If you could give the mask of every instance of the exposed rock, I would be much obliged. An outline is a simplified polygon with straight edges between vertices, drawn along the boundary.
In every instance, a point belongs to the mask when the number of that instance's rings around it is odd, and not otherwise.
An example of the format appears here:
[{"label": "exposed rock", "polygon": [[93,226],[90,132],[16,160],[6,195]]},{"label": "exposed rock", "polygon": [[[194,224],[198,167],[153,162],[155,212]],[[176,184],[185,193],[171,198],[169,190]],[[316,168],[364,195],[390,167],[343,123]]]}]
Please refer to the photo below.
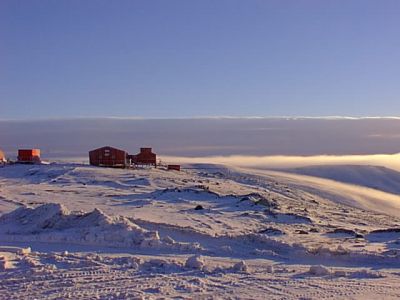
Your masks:
[{"label": "exposed rock", "polygon": [[198,210],[203,210],[204,209],[202,205],[198,205],[193,209]]}]

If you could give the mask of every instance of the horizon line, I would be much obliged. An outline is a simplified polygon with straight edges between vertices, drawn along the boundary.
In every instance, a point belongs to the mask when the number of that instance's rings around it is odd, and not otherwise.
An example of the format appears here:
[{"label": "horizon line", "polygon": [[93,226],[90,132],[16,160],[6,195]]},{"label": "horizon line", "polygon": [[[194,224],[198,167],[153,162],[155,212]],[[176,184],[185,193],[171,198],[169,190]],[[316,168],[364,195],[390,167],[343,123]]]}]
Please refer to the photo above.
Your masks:
[{"label": "horizon line", "polygon": [[0,118],[0,122],[13,122],[58,121],[88,120],[151,120],[211,120],[209,119],[218,120],[233,119],[242,120],[272,119],[291,120],[305,120],[309,119],[322,120],[356,120],[377,119],[400,120],[400,116],[337,116],[333,115],[321,116],[236,116],[222,115],[220,116],[211,116],[165,117],[153,117],[131,116],[88,116],[66,117],[53,117],[31,118],[19,119],[21,118]]}]

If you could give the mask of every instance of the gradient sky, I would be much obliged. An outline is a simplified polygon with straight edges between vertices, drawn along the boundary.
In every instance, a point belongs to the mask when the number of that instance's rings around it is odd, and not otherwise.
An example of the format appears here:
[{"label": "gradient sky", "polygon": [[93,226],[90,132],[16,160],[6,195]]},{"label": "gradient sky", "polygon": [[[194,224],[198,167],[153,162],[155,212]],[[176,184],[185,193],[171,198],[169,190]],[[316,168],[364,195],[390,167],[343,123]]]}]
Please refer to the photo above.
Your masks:
[{"label": "gradient sky", "polygon": [[197,116],[293,116],[350,115],[355,116],[400,115],[400,0],[337,0],[333,1],[309,0],[276,1],[262,0],[180,0],[107,1],[45,0],[0,0],[0,119],[23,119],[59,117],[96,116],[186,117]]}]

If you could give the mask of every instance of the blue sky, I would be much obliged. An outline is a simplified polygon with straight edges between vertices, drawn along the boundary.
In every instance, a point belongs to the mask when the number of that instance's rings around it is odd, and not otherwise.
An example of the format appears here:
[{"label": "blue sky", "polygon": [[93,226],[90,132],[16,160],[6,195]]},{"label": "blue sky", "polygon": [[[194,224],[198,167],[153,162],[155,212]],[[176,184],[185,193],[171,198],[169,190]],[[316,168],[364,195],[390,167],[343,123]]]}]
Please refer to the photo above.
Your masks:
[{"label": "blue sky", "polygon": [[337,0],[333,1],[238,0],[125,1],[1,0],[0,5],[0,119],[24,119],[93,116],[133,116],[166,118],[201,116],[321,116],[331,115],[372,116],[400,115],[400,1]]}]

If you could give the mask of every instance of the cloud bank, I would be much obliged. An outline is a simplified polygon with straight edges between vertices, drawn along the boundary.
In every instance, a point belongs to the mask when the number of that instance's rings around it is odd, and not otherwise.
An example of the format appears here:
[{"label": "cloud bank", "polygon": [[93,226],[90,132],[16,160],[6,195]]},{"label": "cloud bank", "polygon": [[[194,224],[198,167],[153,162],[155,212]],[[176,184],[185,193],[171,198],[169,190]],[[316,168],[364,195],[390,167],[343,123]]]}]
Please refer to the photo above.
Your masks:
[{"label": "cloud bank", "polygon": [[232,156],[191,157],[183,157],[163,156],[162,160],[169,163],[183,163],[188,164],[205,163],[222,164],[245,168],[266,169],[277,169],[294,168],[307,166],[328,165],[367,165],[382,166],[400,171],[400,153],[389,155],[382,154],[374,155],[328,155],[306,156],[242,156],[238,155]]},{"label": "cloud bank", "polygon": [[382,118],[375,117],[361,118],[336,117],[316,118],[299,117],[295,118],[250,118],[218,117],[213,118],[171,119],[107,118],[82,118],[58,120],[0,121],[0,148],[4,150],[9,157],[15,157],[18,148],[35,147],[42,149],[43,156],[48,158],[63,157],[86,157],[89,150],[100,146],[109,145],[124,149],[131,153],[136,153],[141,146],[152,146],[157,153],[166,158],[186,157],[189,162],[199,161],[229,163],[237,165],[266,166],[276,167],[285,166],[298,166],[318,164],[348,164],[353,163],[362,164],[397,165],[398,155],[391,155],[400,152],[400,119],[396,117]]}]

